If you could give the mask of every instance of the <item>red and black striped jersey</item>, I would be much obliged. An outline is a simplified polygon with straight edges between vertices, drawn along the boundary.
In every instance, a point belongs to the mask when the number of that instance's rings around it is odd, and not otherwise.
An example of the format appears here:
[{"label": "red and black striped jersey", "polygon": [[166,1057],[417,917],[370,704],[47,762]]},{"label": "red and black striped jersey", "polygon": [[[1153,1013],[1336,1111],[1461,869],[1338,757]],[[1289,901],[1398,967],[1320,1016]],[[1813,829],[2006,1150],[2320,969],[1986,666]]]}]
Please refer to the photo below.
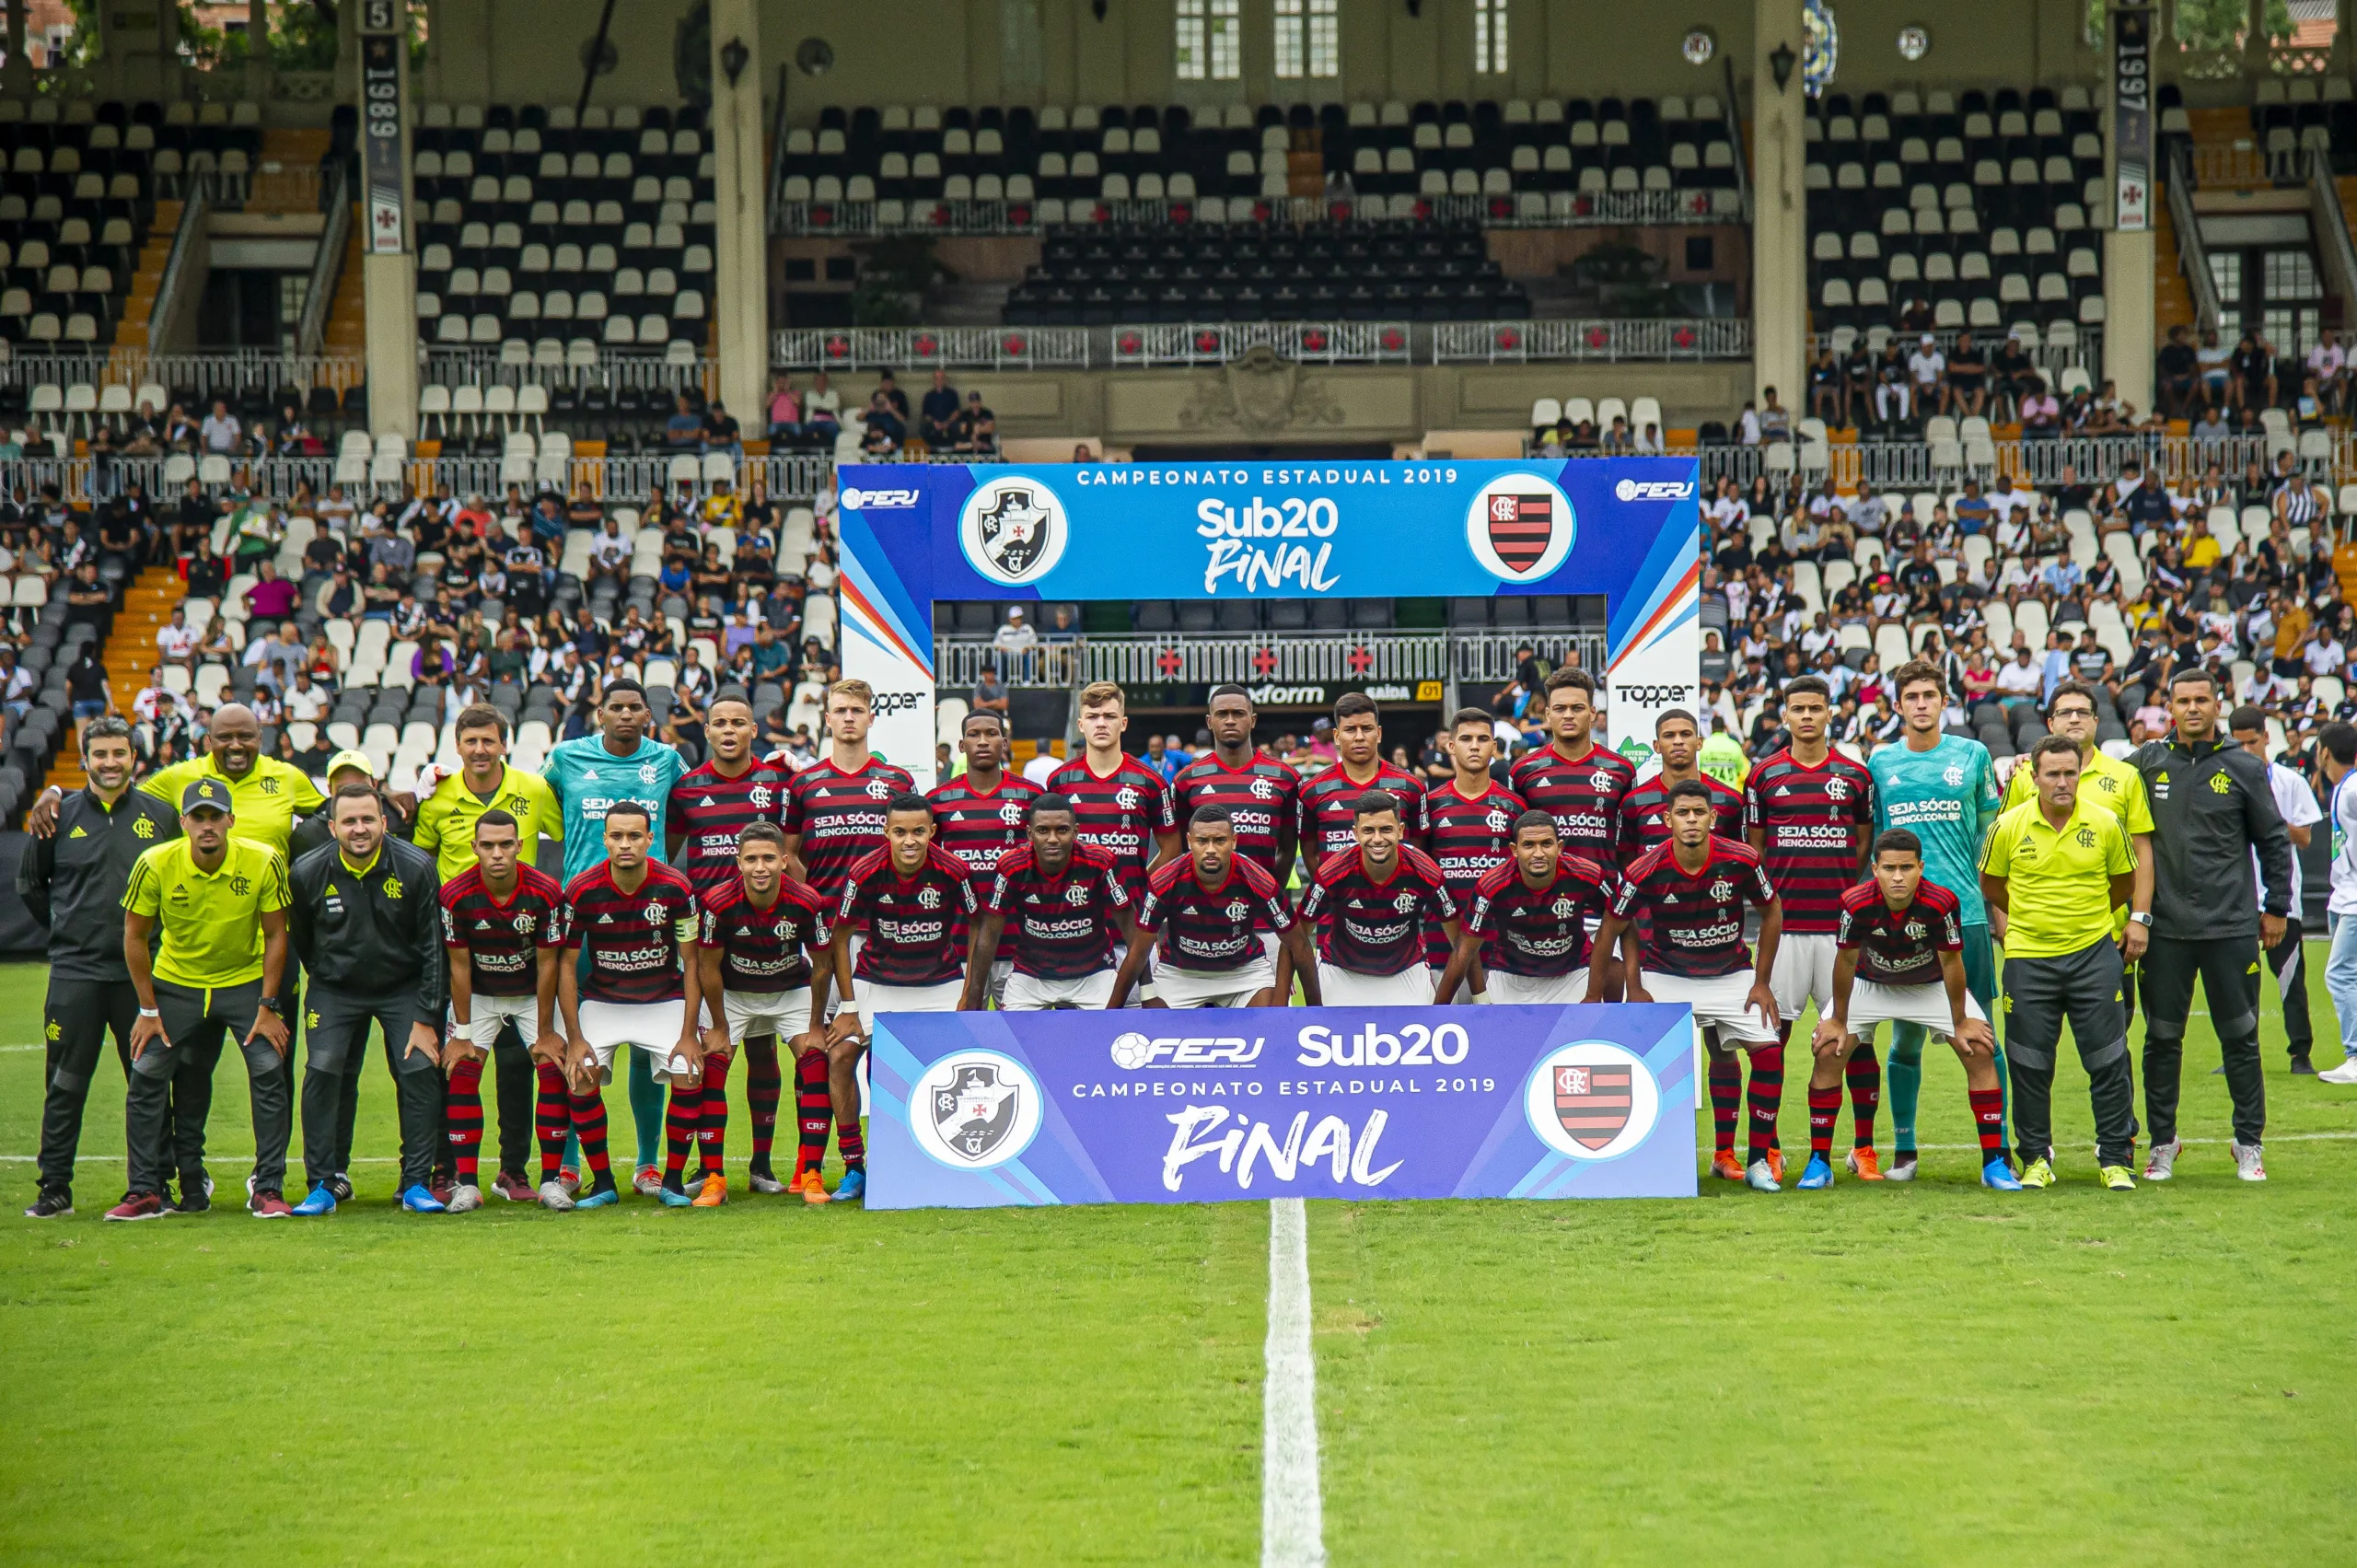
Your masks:
[{"label": "red and black striped jersey", "polygon": [[1228,811],[1235,830],[1237,854],[1273,875],[1281,849],[1296,842],[1300,779],[1294,770],[1271,758],[1255,752],[1241,772],[1231,770],[1210,753],[1183,767],[1171,781],[1174,814],[1182,832],[1195,809],[1215,806]]},{"label": "red and black striped jersey", "polygon": [[1554,819],[1564,850],[1576,852],[1602,865],[1613,865],[1619,854],[1622,802],[1635,783],[1635,767],[1623,756],[1592,741],[1587,754],[1575,760],[1566,758],[1553,744],[1522,757],[1510,770],[1508,786],[1532,808],[1547,811]]},{"label": "red and black striped jersey", "polygon": [[809,885],[831,900],[839,897],[854,863],[885,844],[886,804],[896,795],[913,792],[913,779],[904,770],[873,757],[855,772],[844,772],[824,758],[793,775],[787,784],[782,825],[786,834],[799,836],[799,855]]},{"label": "red and black striped jersey", "polygon": [[1241,969],[1263,954],[1259,932],[1283,933],[1294,922],[1282,890],[1270,872],[1239,855],[1231,861],[1223,881],[1214,889],[1202,887],[1190,856],[1167,864],[1150,873],[1147,893],[1139,907],[1139,927],[1160,933],[1159,961],[1186,970],[1222,971]]},{"label": "red and black striped jersey", "polygon": [[[1423,796],[1420,804],[1419,833],[1425,851],[1438,865],[1454,899],[1462,910],[1480,877],[1510,857],[1512,822],[1527,807],[1514,793],[1492,784],[1480,796],[1467,797],[1453,780],[1438,784]],[[1447,963],[1450,945],[1436,921],[1426,927],[1425,963],[1436,969]]]},{"label": "red and black striped jersey", "polygon": [[808,987],[813,974],[808,952],[824,948],[830,939],[829,912],[820,894],[798,879],[783,877],[771,903],[766,909],[753,903],[739,876],[702,894],[700,944],[721,953],[722,984],[729,991],[772,993]]},{"label": "red and black striped jersey", "polygon": [[935,844],[927,845],[927,858],[913,877],[902,878],[893,865],[888,847],[872,851],[853,865],[838,900],[835,925],[848,924],[865,934],[853,971],[855,978],[892,986],[932,986],[963,977],[965,948],[956,934],[977,908],[976,892],[965,865]]},{"label": "red and black striped jersey", "polygon": [[1396,975],[1424,960],[1423,932],[1426,924],[1457,918],[1457,909],[1437,864],[1421,851],[1402,845],[1394,875],[1386,882],[1376,883],[1366,875],[1362,854],[1355,846],[1324,860],[1302,903],[1300,919],[1318,923],[1319,958],[1335,968],[1367,975]]},{"label": "red and black striped jersey", "polygon": [[[1671,838],[1666,814],[1670,783],[1658,774],[1637,784],[1623,798],[1620,818],[1620,842],[1617,861],[1621,865],[1631,865],[1647,851]],[[1713,809],[1713,834],[1741,842],[1746,833],[1746,803],[1742,793],[1704,772],[1698,779],[1710,792]]]},{"label": "red and black striped jersey", "polygon": [[1847,889],[1840,898],[1837,947],[1859,951],[1855,978],[1882,985],[1917,985],[1936,982],[1943,979],[1942,952],[1961,951],[1961,905],[1955,893],[1925,878],[1905,910],[1890,910],[1878,881],[1870,878]]},{"label": "red and black striped jersey", "polygon": [[694,889],[683,874],[662,862],[648,861],[642,884],[627,892],[617,885],[610,862],[603,863],[578,875],[565,889],[564,947],[588,954],[579,990],[583,1000],[635,1005],[678,1000],[683,996],[683,955],[695,940],[701,918]]},{"label": "red and black striped jersey", "polygon": [[1176,830],[1176,820],[1170,791],[1161,777],[1135,758],[1124,755],[1120,765],[1108,777],[1096,775],[1084,754],[1053,772],[1046,787],[1073,800],[1080,842],[1104,850],[1113,858],[1129,901],[1134,903],[1144,891],[1145,869],[1157,853],[1156,835]]},{"label": "red and black striped jersey", "polygon": [[756,761],[734,779],[723,773],[710,761],[684,774],[673,787],[667,809],[667,830],[685,835],[672,864],[686,874],[701,894],[729,885],[737,877],[737,839],[743,829],[756,819],[782,823],[787,788],[793,776],[789,769]]},{"label": "red and black striped jersey", "polygon": [[927,796],[936,826],[935,843],[964,863],[977,878],[984,878],[993,874],[1004,851],[1025,842],[1028,804],[1043,792],[1040,786],[1015,772],[1002,772],[997,787],[987,793],[979,791],[962,775],[936,785]]},{"label": "red and black striped jersey", "polygon": [[556,880],[528,865],[517,865],[517,883],[505,902],[498,901],[484,885],[480,865],[470,866],[441,889],[446,948],[468,952],[472,992],[481,994],[508,996],[534,995],[538,980],[537,950],[563,947],[565,892]]},{"label": "red and black striped jersey", "polygon": [[1115,911],[1132,906],[1120,867],[1112,854],[1090,844],[1078,843],[1062,874],[1051,877],[1037,862],[1028,843],[1001,857],[987,908],[1006,917],[1002,944],[1012,943],[1010,955],[1016,971],[1043,980],[1076,980],[1110,967],[1119,927]]},{"label": "red and black striped jersey", "polygon": [[1409,843],[1418,843],[1419,804],[1427,787],[1422,780],[1387,762],[1378,762],[1374,776],[1364,784],[1351,778],[1339,761],[1302,783],[1298,792],[1298,838],[1313,868],[1332,855],[1355,848],[1354,812],[1359,797],[1371,789],[1381,789],[1400,797],[1403,836]]},{"label": "red and black striped jersey", "polygon": [[1802,764],[1787,748],[1758,764],[1746,779],[1747,829],[1764,831],[1762,856],[1770,877],[1784,903],[1783,930],[1789,934],[1829,934],[1837,929],[1841,894],[1858,881],[1863,853],[1873,836],[1873,784],[1868,769],[1831,750],[1815,768]]},{"label": "red and black striped jersey", "polygon": [[1745,904],[1766,908],[1777,899],[1759,855],[1746,842],[1716,837],[1710,839],[1703,865],[1690,874],[1676,861],[1674,845],[1666,843],[1650,850],[1629,867],[1613,897],[1612,913],[1636,923],[1643,941],[1643,968],[1685,978],[1713,978],[1740,973],[1751,967],[1751,957],[1744,939]]},{"label": "red and black striped jersey", "polygon": [[1521,976],[1560,978],[1588,964],[1591,946],[1585,921],[1604,914],[1615,883],[1612,874],[1581,854],[1561,854],[1553,878],[1535,890],[1525,880],[1519,865],[1510,859],[1484,875],[1473,889],[1464,928],[1485,938],[1482,960],[1485,967]]}]

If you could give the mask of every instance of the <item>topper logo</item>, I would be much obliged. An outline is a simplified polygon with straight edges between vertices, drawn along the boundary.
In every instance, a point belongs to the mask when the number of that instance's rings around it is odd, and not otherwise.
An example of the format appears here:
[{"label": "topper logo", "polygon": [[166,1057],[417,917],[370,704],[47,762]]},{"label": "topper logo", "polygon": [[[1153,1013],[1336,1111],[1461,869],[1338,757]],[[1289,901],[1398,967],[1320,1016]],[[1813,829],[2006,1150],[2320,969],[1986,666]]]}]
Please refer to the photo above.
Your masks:
[{"label": "topper logo", "polygon": [[1684,499],[1694,494],[1694,486],[1690,482],[1639,481],[1624,478],[1616,484],[1614,494],[1620,502],[1627,502]]},{"label": "topper logo", "polygon": [[911,509],[919,505],[920,494],[917,490],[901,488],[864,490],[855,487],[843,489],[839,497],[842,506],[856,509]]},{"label": "topper logo", "polygon": [[922,701],[921,693],[904,692],[878,692],[874,698],[871,704],[873,715],[879,718],[900,714],[916,712]]},{"label": "topper logo", "polygon": [[1111,1042],[1110,1054],[1116,1065],[1131,1071],[1155,1069],[1180,1069],[1221,1065],[1244,1066],[1256,1063],[1262,1051],[1264,1040],[1257,1038],[1249,1041],[1238,1037],[1149,1037],[1134,1032],[1121,1034]]}]

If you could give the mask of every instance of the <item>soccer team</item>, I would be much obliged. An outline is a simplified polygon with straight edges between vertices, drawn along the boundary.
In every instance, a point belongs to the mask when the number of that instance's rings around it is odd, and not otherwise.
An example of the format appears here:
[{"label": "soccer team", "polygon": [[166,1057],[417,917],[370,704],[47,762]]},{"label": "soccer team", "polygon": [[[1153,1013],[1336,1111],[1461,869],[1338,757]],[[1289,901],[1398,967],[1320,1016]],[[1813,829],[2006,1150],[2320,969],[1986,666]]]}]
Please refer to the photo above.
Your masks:
[{"label": "soccer team", "polygon": [[[998,1008],[1327,1005],[1646,1001],[1689,1003],[1706,1045],[1716,1175],[1776,1191],[1785,1172],[1777,1133],[1786,1044],[1808,1051],[1810,1153],[1799,1187],[1827,1187],[1845,1088],[1854,1126],[1846,1168],[1865,1179],[1912,1179],[1922,1044],[1941,1035],[1964,1061],[1984,1184],[2010,1191],[2056,1180],[2049,1122],[2055,1051],[2067,1016],[2090,1077],[2103,1183],[2133,1186],[2134,1092],[2126,1036],[2131,966],[2145,958],[2147,1179],[2172,1175],[2180,1048],[2197,972],[2225,1053],[2238,1175],[2263,1180],[2257,964],[2293,911],[2291,843],[2262,761],[2220,731],[2216,687],[2197,671],[2172,685],[2176,734],[2119,763],[2095,749],[2088,692],[2065,682],[2049,704],[2052,727],[2000,796],[1986,749],[1940,730],[1947,696],[1936,668],[1915,662],[1894,673],[1906,734],[1863,767],[1829,748],[1829,694],[1807,677],[1785,691],[1790,745],[1751,769],[1739,792],[1701,772],[1695,718],[1674,709],[1656,723],[1657,777],[1598,743],[1596,682],[1575,668],[1546,681],[1549,741],[1496,782],[1491,716],[1466,709],[1450,732],[1454,776],[1433,786],[1382,761],[1380,712],[1357,693],[1334,705],[1335,763],[1306,780],[1254,749],[1251,700],[1233,685],[1211,694],[1212,749],[1168,782],[1123,750],[1124,694],[1106,682],[1078,695],[1082,751],[1039,787],[1015,772],[1002,719],[979,710],[962,723],[963,772],[927,794],[867,747],[874,695],[856,680],[829,690],[827,753],[800,772],[755,755],[753,714],[740,692],[713,701],[702,767],[652,738],[644,691],[611,682],[594,734],[557,746],[538,776],[508,766],[503,716],[477,706],[456,721],[460,769],[389,796],[359,752],[331,760],[328,793],[261,751],[250,712],[221,709],[209,754],[133,784],[130,735],[117,720],[86,728],[87,788],[37,806],[20,887],[52,924],[49,1074],[35,1218],[69,1214],[83,1102],[110,1029],[128,1076],[129,1191],[107,1218],[134,1221],[210,1207],[203,1135],[215,1064],[231,1035],[246,1058],[258,1144],[247,1200],[257,1217],[327,1214],[349,1198],[353,1114],[370,1028],[380,1030],[401,1114],[401,1203],[422,1214],[481,1207],[486,1067],[499,1094],[496,1195],[563,1210],[619,1202],[603,1090],[621,1066],[638,1139],[632,1187],[670,1207],[724,1203],[727,1076],[741,1052],[752,1129],[751,1190],[828,1203],[865,1191],[858,1064],[878,1014]],[[1874,1145],[1883,1073],[1872,1041],[1888,1021],[1896,1155],[1886,1172]],[[782,1177],[771,1158],[787,1068],[795,1085],[796,1156]],[[284,1195],[299,1039],[306,1194]],[[831,1129],[845,1173],[830,1194],[820,1173]],[[562,880],[533,865],[544,837],[562,845]],[[2006,946],[2001,1049],[1992,934]],[[1303,896],[1286,893],[1306,848]]]}]

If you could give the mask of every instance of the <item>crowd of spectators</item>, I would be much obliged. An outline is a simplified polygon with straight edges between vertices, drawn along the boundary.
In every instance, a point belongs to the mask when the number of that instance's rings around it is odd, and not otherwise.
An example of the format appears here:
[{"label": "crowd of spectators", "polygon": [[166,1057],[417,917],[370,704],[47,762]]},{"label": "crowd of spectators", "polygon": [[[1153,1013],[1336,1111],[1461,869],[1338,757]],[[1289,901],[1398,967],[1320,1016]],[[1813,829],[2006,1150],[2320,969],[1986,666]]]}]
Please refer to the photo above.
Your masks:
[{"label": "crowd of spectators", "polygon": [[808,389],[798,389],[791,372],[774,372],[765,413],[772,438],[791,441],[807,437],[833,446],[840,455],[856,461],[932,454],[989,459],[999,451],[995,417],[978,389],[960,393],[945,370],[936,367],[914,408],[890,369],[882,370],[867,400],[846,415],[842,394],[831,386],[828,372],[817,372]]}]

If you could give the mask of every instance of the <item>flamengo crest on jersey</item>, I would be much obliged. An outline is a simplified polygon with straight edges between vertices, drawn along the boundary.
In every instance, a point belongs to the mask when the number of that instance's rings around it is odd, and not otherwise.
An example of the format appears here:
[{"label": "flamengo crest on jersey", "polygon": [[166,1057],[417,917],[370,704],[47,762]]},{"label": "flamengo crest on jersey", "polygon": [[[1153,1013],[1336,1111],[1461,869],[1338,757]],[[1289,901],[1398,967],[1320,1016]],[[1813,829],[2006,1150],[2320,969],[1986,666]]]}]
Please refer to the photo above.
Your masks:
[{"label": "flamengo crest on jersey", "polygon": [[963,976],[965,947],[954,938],[958,926],[978,909],[976,893],[965,865],[935,844],[926,845],[926,858],[913,877],[903,880],[893,867],[889,848],[872,850],[849,870],[837,907],[836,927],[848,925],[865,934],[853,971],[855,978],[887,985],[911,987],[936,985]]},{"label": "flamengo crest on jersey", "polygon": [[583,949],[589,955],[579,990],[582,999],[637,1005],[683,998],[682,945],[693,941],[698,919],[696,895],[685,876],[668,865],[649,860],[642,885],[627,892],[615,884],[610,861],[584,871],[565,889],[565,947]]},{"label": "flamengo crest on jersey", "polygon": [[1745,842],[1713,837],[1701,869],[1690,875],[1676,862],[1674,845],[1666,843],[1645,853],[1629,870],[1614,895],[1613,913],[1637,923],[1643,940],[1643,968],[1694,980],[1736,974],[1752,967],[1744,935],[1744,906],[1765,908],[1778,898],[1759,855]]},{"label": "flamengo crest on jersey", "polygon": [[871,756],[857,772],[844,772],[825,758],[794,774],[788,784],[782,826],[789,836],[798,835],[800,858],[809,885],[830,900],[839,897],[854,864],[885,843],[886,806],[896,795],[914,792],[913,779],[904,770]]},{"label": "flamengo crest on jersey", "polygon": [[1528,888],[1519,865],[1511,859],[1481,877],[1473,892],[1464,929],[1484,937],[1483,966],[1523,977],[1559,977],[1577,970],[1591,961],[1585,919],[1605,913],[1612,884],[1611,875],[1586,856],[1567,853],[1560,856],[1553,878],[1539,889]]},{"label": "flamengo crest on jersey", "polygon": [[1259,932],[1283,933],[1293,920],[1272,875],[1240,856],[1231,860],[1226,877],[1217,889],[1202,889],[1190,856],[1155,868],[1138,914],[1139,927],[1160,933],[1159,961],[1188,970],[1225,970],[1239,969],[1259,958],[1263,951]]},{"label": "flamengo crest on jersey", "polygon": [[1784,931],[1794,934],[1829,934],[1837,929],[1841,895],[1857,881],[1863,850],[1871,838],[1874,812],[1872,778],[1867,769],[1833,751],[1814,768],[1798,762],[1788,747],[1759,763],[1746,783],[1747,827],[1765,833],[1761,857],[1784,908]]},{"label": "flamengo crest on jersey", "polygon": [[1213,755],[1205,755],[1178,771],[1171,784],[1175,818],[1182,831],[1196,808],[1219,807],[1228,811],[1237,841],[1237,854],[1273,875],[1280,846],[1296,834],[1300,775],[1273,759],[1255,753],[1240,772],[1230,770]]},{"label": "flamengo crest on jersey", "polygon": [[702,894],[700,944],[721,952],[722,984],[728,991],[771,993],[807,987],[813,976],[807,950],[825,947],[831,935],[822,895],[797,879],[782,877],[772,906],[764,910],[753,904],[739,876]]},{"label": "flamengo crest on jersey", "polygon": [[443,886],[441,897],[446,948],[469,952],[470,986],[476,994],[512,996],[534,995],[538,982],[537,950],[563,946],[564,893],[554,878],[519,863],[517,886],[505,905],[496,901],[484,885],[480,866],[471,866]]},{"label": "flamengo crest on jersey", "polygon": [[1088,844],[1076,843],[1062,875],[1051,877],[1039,865],[1028,843],[1002,856],[987,908],[1005,917],[1002,943],[1010,945],[1015,971],[1043,980],[1077,980],[1110,967],[1119,928],[1115,912],[1132,905],[1120,869],[1110,854]]},{"label": "flamengo crest on jersey", "polygon": [[1362,784],[1351,779],[1339,761],[1302,784],[1298,798],[1299,835],[1312,865],[1321,865],[1328,857],[1356,847],[1354,826],[1356,802],[1367,791],[1380,789],[1396,796],[1401,803],[1401,823],[1405,842],[1418,843],[1419,802],[1425,792],[1425,783],[1387,762],[1378,762],[1371,782]]},{"label": "flamengo crest on jersey", "polygon": [[1882,985],[1916,985],[1937,982],[1944,977],[1940,953],[1961,950],[1960,902],[1952,892],[1927,879],[1920,883],[1915,897],[1904,910],[1890,911],[1877,880],[1869,879],[1846,890],[1841,900],[1837,947],[1859,951],[1856,978]]},{"label": "flamengo crest on jersey", "polygon": [[1508,787],[1532,808],[1547,811],[1555,819],[1563,846],[1606,865],[1617,858],[1622,802],[1635,783],[1635,767],[1625,758],[1599,744],[1592,745],[1589,754],[1576,761],[1566,761],[1551,744],[1519,760],[1509,772]]},{"label": "flamengo crest on jersey", "polygon": [[1300,918],[1318,926],[1319,957],[1328,964],[1353,972],[1376,976],[1398,974],[1422,961],[1424,927],[1457,918],[1457,906],[1436,863],[1420,850],[1402,845],[1392,878],[1378,885],[1365,874],[1363,853],[1354,847],[1327,858],[1303,900]]}]

